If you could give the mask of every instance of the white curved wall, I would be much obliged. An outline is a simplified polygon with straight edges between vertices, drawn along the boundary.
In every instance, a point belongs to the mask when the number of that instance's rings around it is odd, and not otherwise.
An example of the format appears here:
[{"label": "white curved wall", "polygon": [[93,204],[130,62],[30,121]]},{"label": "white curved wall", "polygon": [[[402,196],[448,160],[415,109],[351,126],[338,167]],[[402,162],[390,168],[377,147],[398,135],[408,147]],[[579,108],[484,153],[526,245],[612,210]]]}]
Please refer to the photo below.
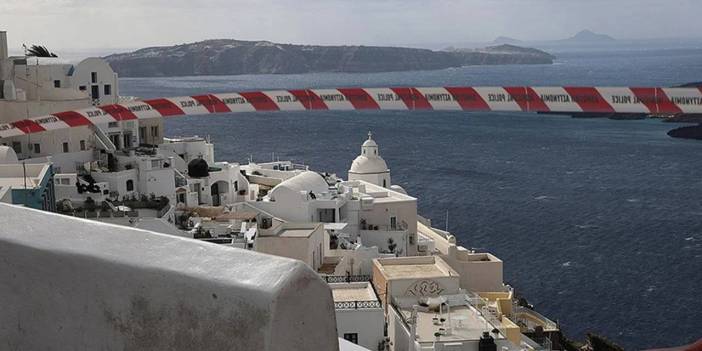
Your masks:
[{"label": "white curved wall", "polygon": [[88,221],[4,204],[0,204],[0,256],[3,260],[0,280],[0,350],[105,350],[338,350],[335,319],[330,289],[313,271],[302,262],[129,228]]}]

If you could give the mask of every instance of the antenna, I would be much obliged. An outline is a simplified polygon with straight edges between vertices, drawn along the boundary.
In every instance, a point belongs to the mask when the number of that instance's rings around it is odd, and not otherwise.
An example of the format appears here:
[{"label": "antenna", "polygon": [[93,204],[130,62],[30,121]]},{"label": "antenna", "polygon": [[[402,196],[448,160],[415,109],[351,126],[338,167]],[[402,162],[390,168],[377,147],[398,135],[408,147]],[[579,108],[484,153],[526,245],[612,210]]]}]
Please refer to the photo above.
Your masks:
[{"label": "antenna", "polygon": [[26,164],[23,160],[22,164],[23,166],[23,171],[24,189],[24,205],[27,206],[27,192],[28,194],[27,187],[27,181],[26,168]]},{"label": "antenna", "polygon": [[445,223],[445,231],[448,232],[449,232],[449,211],[447,208],[446,212]]}]

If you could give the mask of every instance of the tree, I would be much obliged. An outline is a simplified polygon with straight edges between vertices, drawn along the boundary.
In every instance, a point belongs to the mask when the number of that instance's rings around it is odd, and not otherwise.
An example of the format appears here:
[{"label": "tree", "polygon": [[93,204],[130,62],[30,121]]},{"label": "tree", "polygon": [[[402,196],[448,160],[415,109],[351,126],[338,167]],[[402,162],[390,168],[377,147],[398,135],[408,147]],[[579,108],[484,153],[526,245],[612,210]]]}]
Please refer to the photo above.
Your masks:
[{"label": "tree", "polygon": [[51,52],[44,46],[36,45],[32,45],[31,47],[27,49],[27,56],[34,57],[58,57],[55,53]]},{"label": "tree", "polygon": [[393,253],[394,253],[397,246],[393,238],[389,238],[388,241],[388,250]]}]

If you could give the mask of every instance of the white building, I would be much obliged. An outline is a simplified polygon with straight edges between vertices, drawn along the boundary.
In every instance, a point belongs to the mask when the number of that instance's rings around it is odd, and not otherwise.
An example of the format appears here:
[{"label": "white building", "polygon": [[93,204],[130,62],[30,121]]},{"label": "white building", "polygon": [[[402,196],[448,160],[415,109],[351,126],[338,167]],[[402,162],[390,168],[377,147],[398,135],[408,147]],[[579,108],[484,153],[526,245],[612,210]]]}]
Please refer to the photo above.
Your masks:
[{"label": "white building", "polygon": [[[0,123],[8,123],[29,118],[90,107],[94,105],[114,104],[119,101],[119,89],[117,75],[104,60],[97,58],[88,58],[74,65],[59,58],[13,57],[8,56],[6,32],[0,32]],[[20,159],[25,160],[29,163],[45,163],[50,155],[55,168],[60,172],[76,172],[76,164],[90,161],[93,157],[92,150],[102,147],[106,149],[127,147],[138,144],[137,133],[137,126],[139,122],[129,121],[106,123],[97,126],[96,130],[87,126],[36,134],[3,138],[2,144],[13,148]],[[112,141],[101,141],[101,137]],[[147,123],[163,123],[160,121]]]},{"label": "white building", "polygon": [[418,221],[418,234],[423,237],[428,238],[434,247],[433,253],[440,257],[461,275],[460,284],[461,288],[473,292],[494,292],[505,291],[506,288],[503,282],[503,261],[489,253],[480,253],[469,250],[457,244],[454,236],[446,232],[437,229]]},{"label": "white building", "polygon": [[380,302],[373,289],[372,285],[368,282],[352,282],[350,283],[330,283],[336,312],[337,332],[339,337],[358,345],[362,346],[369,350],[384,350],[385,338],[383,333],[385,322],[385,316]]},{"label": "white building", "polygon": [[382,302],[387,305],[395,297],[413,296],[424,297],[433,297],[445,294],[459,294],[459,274],[440,258],[435,256],[417,256],[379,259],[373,260],[374,265],[373,274],[373,284]]},{"label": "white building", "polygon": [[437,297],[427,298],[413,296],[395,297],[388,307],[388,335],[391,341],[391,351],[474,351],[485,350],[520,351],[543,350],[541,346],[521,334],[518,327],[505,318],[506,324],[495,317],[486,309],[477,308],[472,304],[469,296],[462,294],[443,294]]},{"label": "white building", "polygon": [[306,263],[316,272],[322,265],[324,257],[324,226],[320,223],[277,223],[269,228],[263,226],[259,226],[258,234],[255,241],[254,246],[254,251],[285,257],[296,259]]},{"label": "white building", "polygon": [[386,188],[391,186],[390,171],[386,163],[380,155],[378,145],[372,138],[372,133],[368,132],[368,139],[362,144],[361,153],[352,163],[351,167],[348,172],[348,178],[350,181],[357,180],[362,180]]}]

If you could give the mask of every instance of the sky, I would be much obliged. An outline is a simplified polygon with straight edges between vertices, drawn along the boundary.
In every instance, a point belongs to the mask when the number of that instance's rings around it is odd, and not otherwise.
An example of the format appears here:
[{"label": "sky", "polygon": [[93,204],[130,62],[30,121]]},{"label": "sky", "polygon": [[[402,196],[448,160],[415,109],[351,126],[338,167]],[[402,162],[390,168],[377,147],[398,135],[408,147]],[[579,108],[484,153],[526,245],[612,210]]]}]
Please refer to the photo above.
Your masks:
[{"label": "sky", "polygon": [[11,52],[18,52],[23,44],[43,44],[55,51],[71,49],[120,49],[177,44],[215,38],[230,38],[246,40],[267,40],[284,43],[313,44],[413,45],[418,46],[434,43],[488,42],[499,36],[507,36],[524,40],[566,39],[584,28],[623,39],[680,37],[685,38],[702,38],[702,0],[409,0],[118,0],[0,0],[0,30],[7,30]]}]

